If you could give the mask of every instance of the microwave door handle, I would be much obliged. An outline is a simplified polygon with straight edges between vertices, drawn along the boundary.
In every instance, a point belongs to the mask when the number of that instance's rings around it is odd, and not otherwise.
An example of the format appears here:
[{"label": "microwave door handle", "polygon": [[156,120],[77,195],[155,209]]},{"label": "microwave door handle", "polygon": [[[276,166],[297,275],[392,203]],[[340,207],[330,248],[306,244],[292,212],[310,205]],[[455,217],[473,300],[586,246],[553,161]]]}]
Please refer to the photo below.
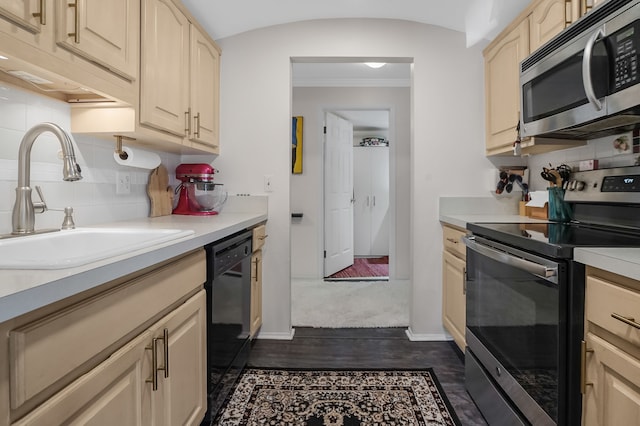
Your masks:
[{"label": "microwave door handle", "polygon": [[588,101],[599,111],[602,109],[602,102],[597,98],[593,88],[591,70],[591,63],[593,51],[593,48],[598,39],[605,36],[604,28],[601,27],[590,37],[584,49],[582,65],[582,74],[583,84]]},{"label": "microwave door handle", "polygon": [[470,249],[480,254],[502,263],[506,264],[525,271],[549,281],[557,282],[557,278],[558,268],[543,265],[511,255],[505,252],[493,249],[475,241],[473,236],[464,236],[462,239],[464,244]]}]

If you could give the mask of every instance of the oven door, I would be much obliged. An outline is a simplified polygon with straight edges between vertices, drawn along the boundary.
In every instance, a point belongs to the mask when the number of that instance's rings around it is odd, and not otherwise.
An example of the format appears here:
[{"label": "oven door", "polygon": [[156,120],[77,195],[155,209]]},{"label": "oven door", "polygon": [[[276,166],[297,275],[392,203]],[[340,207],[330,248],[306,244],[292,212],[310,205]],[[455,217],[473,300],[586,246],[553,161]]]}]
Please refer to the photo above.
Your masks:
[{"label": "oven door", "polygon": [[501,244],[475,236],[465,237],[467,248],[466,340],[469,349],[490,377],[491,387],[500,389],[495,393],[505,395],[523,416],[530,422],[537,425],[557,424],[559,401],[565,390],[566,380],[561,376],[565,371],[566,310],[561,308],[566,300],[566,267],[564,263],[553,261]]}]

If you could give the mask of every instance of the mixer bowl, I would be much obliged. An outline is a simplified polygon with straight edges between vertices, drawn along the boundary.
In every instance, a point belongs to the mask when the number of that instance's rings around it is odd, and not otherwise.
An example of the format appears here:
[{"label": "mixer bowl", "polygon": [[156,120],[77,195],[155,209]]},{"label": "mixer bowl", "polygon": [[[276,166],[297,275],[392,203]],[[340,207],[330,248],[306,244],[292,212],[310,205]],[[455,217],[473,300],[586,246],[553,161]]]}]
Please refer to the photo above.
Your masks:
[{"label": "mixer bowl", "polygon": [[194,194],[200,211],[213,211],[220,212],[223,205],[227,199],[227,192],[222,189],[222,184],[209,182],[197,182],[195,186]]}]

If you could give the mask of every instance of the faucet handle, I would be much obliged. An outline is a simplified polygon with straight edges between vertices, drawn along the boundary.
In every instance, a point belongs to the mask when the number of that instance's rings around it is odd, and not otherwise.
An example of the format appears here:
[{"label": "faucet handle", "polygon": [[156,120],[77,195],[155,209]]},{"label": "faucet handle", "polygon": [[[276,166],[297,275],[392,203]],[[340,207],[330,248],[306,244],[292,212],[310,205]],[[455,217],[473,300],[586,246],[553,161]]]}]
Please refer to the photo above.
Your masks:
[{"label": "faucet handle", "polygon": [[40,186],[35,186],[35,188],[39,196],[40,200],[41,201],[33,202],[34,212],[37,213],[41,213],[46,212],[48,208],[45,200]]},{"label": "faucet handle", "polygon": [[72,214],[73,214],[73,208],[71,207],[65,207],[64,210],[65,216],[62,224],[61,229],[65,230],[66,229],[74,229],[75,225]]}]

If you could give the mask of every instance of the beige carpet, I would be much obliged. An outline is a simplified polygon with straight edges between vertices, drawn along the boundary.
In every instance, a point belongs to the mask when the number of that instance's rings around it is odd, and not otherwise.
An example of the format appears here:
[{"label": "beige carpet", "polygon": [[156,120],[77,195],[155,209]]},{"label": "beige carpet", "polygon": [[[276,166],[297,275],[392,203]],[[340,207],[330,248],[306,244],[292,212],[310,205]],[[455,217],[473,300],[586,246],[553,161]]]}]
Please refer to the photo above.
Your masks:
[{"label": "beige carpet", "polygon": [[410,286],[408,281],[375,281],[369,282],[351,281],[326,282],[318,280],[292,280],[292,326],[297,327],[336,328],[389,327],[407,327],[409,323],[409,310]]}]

